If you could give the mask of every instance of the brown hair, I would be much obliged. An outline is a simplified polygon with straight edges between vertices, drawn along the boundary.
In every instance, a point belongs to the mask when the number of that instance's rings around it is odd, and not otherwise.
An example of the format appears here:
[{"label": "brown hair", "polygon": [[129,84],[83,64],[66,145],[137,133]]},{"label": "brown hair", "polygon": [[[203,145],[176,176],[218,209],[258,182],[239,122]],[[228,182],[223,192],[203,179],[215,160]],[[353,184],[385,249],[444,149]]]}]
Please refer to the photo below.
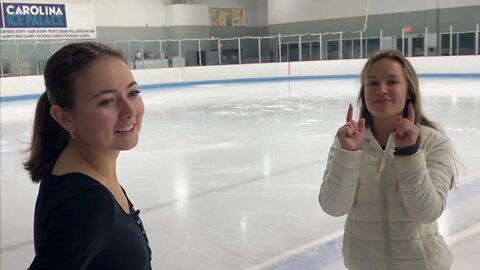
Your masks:
[{"label": "brown hair", "polygon": [[107,46],[98,43],[90,42],[82,42],[80,43],[74,43],[64,46],[50,57],[45,68],[44,77],[46,90],[40,97],[37,103],[34,120],[31,142],[29,149],[29,156],[26,162],[24,162],[24,169],[28,171],[33,182],[39,182],[50,174],[58,157],[68,143],[69,137],[68,132],[64,129],[54,120],[50,114],[50,106],[57,105],[66,110],[73,108],[75,98],[74,83],[80,73],[87,69],[90,64],[102,57],[109,56],[119,58],[126,62],[121,53]]}]

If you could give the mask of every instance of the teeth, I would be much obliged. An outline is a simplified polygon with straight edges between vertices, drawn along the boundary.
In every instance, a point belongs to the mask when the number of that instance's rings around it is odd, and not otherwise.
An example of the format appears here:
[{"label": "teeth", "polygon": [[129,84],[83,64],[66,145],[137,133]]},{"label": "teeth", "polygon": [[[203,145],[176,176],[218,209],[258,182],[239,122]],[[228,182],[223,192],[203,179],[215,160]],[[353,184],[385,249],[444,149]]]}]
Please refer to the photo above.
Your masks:
[{"label": "teeth", "polygon": [[125,128],[124,128],[118,131],[119,132],[125,132],[129,131],[133,129],[133,125],[130,126]]}]

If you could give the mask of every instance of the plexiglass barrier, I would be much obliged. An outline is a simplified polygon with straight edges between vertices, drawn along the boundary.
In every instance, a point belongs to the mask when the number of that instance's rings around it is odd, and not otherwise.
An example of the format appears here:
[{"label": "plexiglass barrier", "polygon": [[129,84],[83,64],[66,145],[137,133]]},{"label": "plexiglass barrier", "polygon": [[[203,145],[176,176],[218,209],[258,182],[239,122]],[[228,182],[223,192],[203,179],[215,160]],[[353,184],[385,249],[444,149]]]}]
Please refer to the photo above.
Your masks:
[{"label": "plexiglass barrier", "polygon": [[[262,63],[367,58],[373,52],[383,49],[397,49],[409,57],[459,55],[479,55],[479,25],[477,24],[469,31],[457,32],[452,25],[448,32],[430,33],[426,27],[423,33],[406,33],[405,29],[401,29],[398,35],[384,35],[382,30],[375,35],[367,35],[363,32],[340,32],[311,34],[285,35],[262,37],[244,37],[223,39],[217,38],[170,40],[153,40],[95,41],[111,46],[122,52],[132,69],[168,68],[173,67]],[[22,41],[1,40],[1,51],[0,74],[2,77],[11,76],[42,75],[44,70],[46,62],[51,55],[63,46],[73,41]]]}]

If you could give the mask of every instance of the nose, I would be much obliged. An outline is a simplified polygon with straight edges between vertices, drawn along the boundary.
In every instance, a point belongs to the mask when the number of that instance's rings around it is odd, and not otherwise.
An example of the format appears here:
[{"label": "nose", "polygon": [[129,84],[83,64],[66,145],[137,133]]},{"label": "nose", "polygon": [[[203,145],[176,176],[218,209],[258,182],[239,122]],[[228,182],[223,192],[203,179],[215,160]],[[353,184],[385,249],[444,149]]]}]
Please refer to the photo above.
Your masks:
[{"label": "nose", "polygon": [[379,85],[378,83],[378,86],[376,90],[376,93],[379,95],[383,95],[387,93],[388,92],[387,87],[388,86],[384,83],[380,83]]},{"label": "nose", "polygon": [[127,98],[122,98],[120,102],[118,103],[120,107],[119,109],[120,113],[120,118],[123,119],[128,119],[137,115],[137,111],[132,100],[130,100]]}]

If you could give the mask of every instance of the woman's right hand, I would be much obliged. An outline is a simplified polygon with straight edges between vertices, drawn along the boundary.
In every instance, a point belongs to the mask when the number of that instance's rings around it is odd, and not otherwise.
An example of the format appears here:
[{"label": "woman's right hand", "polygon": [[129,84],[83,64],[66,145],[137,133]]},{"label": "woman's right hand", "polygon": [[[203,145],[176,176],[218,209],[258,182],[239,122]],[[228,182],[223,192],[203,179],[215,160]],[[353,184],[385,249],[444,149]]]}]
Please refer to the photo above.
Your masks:
[{"label": "woman's right hand", "polygon": [[364,140],[365,124],[365,119],[361,118],[358,122],[352,120],[353,108],[350,103],[347,113],[346,124],[339,128],[337,132],[337,137],[343,149],[351,151],[355,151],[360,150]]}]

